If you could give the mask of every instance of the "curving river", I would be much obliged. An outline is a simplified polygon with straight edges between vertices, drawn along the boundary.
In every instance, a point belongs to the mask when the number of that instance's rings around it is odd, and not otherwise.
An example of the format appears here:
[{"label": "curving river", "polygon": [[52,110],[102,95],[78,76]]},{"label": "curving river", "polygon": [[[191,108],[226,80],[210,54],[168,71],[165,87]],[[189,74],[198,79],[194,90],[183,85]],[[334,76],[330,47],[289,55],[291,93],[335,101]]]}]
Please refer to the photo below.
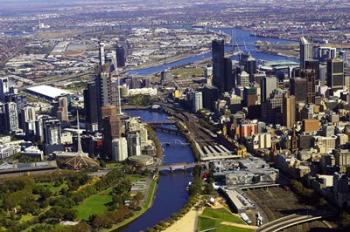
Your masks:
[{"label": "curving river", "polygon": [[[178,212],[185,204],[188,198],[186,187],[191,178],[191,174],[187,172],[182,173],[164,174],[160,176],[154,202],[151,208],[144,214],[120,230],[124,232],[136,232],[143,231],[159,222],[168,218],[174,213]],[[298,61],[295,59],[261,52],[256,50],[255,46],[256,40],[265,41],[276,44],[279,43],[290,43],[293,41],[271,38],[264,38],[250,35],[246,30],[227,28],[225,29],[216,29],[228,34],[233,34],[235,41],[239,44],[246,44],[240,47],[241,49],[250,52],[256,59],[268,61]],[[207,52],[201,54],[195,55],[176,61],[152,67],[132,70],[128,71],[130,75],[139,75],[144,76],[158,73],[166,69],[204,60],[211,58],[211,52]],[[168,164],[182,162],[193,162],[193,155],[190,146],[181,144],[164,147],[164,158],[163,163]],[[144,122],[161,121],[167,118],[166,114],[157,112],[153,112],[146,110],[127,110],[126,113],[131,116],[139,116]],[[157,134],[161,143],[172,142],[179,140],[185,142],[185,138],[181,136],[168,134],[157,132]],[[225,51],[232,51],[232,46],[226,46]],[[237,57],[232,57],[232,59],[237,59]]]},{"label": "curving river", "polygon": [[[177,172],[169,174],[161,174],[159,179],[155,196],[154,203],[148,211],[125,227],[120,230],[123,232],[136,232],[143,231],[148,228],[153,226],[162,220],[168,219],[172,214],[181,210],[186,203],[188,198],[188,194],[186,188],[191,179],[191,173],[187,172]],[[180,145],[180,143],[177,145],[164,146],[164,156],[163,163],[167,164],[183,162],[194,162],[192,151],[189,145]],[[140,117],[145,122],[159,121],[167,119],[167,115],[159,112],[153,112],[146,110],[127,110],[126,112],[129,116]],[[161,143],[172,142],[176,140],[186,142],[184,137],[176,135],[171,135],[159,132],[156,132]]]}]

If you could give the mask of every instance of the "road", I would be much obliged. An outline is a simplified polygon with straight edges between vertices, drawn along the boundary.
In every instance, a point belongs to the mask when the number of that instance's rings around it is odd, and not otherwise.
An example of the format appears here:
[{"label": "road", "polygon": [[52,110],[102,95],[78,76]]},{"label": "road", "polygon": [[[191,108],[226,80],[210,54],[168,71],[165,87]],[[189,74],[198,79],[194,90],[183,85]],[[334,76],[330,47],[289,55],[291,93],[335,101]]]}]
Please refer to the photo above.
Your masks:
[{"label": "road", "polygon": [[295,226],[301,224],[317,220],[321,220],[322,216],[303,215],[299,215],[294,214],[284,217],[280,218],[274,221],[268,223],[257,229],[257,232],[275,232],[283,230],[287,228]]}]

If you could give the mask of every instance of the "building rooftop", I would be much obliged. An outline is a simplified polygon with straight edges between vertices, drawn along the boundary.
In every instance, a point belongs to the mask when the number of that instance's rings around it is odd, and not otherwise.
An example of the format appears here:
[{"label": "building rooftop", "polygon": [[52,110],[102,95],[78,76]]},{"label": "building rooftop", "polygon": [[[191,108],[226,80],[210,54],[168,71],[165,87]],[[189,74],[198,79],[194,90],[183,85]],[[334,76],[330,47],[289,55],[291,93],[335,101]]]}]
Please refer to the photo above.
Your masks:
[{"label": "building rooftop", "polygon": [[40,86],[36,86],[27,88],[27,92],[28,91],[32,93],[40,95],[47,98],[54,99],[60,96],[64,95],[71,94],[71,93],[65,90],[59,89],[51,86],[45,85],[38,85]]}]

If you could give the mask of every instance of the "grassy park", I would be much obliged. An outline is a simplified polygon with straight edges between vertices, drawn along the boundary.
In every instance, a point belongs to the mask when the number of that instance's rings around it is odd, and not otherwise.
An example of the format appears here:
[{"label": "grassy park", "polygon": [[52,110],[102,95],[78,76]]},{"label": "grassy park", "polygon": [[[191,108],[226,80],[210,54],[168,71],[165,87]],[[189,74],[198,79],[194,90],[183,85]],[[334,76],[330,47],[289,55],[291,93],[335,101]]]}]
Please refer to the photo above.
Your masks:
[{"label": "grassy park", "polygon": [[149,188],[147,196],[141,209],[141,210],[136,213],[131,217],[117,224],[116,224],[111,228],[104,230],[106,232],[110,232],[115,231],[120,228],[128,224],[136,219],[146,212],[152,205],[155,193],[156,193],[157,182],[156,180],[152,180],[152,181]]},{"label": "grassy park", "polygon": [[77,217],[78,219],[83,220],[88,220],[90,216],[95,215],[100,215],[108,211],[108,207],[107,205],[112,202],[111,189],[110,190],[102,192],[102,193],[95,194],[87,198],[80,204],[76,207]]},{"label": "grassy park", "polygon": [[[253,230],[249,228],[245,228],[245,224],[238,215],[235,215],[225,208],[214,209],[210,208],[205,208],[202,214],[199,216],[198,221],[198,231],[202,231],[210,229],[215,229],[216,232],[229,232],[233,231],[238,232],[249,232],[253,231]],[[232,223],[232,225],[229,224]],[[243,226],[238,226],[241,225]]]}]

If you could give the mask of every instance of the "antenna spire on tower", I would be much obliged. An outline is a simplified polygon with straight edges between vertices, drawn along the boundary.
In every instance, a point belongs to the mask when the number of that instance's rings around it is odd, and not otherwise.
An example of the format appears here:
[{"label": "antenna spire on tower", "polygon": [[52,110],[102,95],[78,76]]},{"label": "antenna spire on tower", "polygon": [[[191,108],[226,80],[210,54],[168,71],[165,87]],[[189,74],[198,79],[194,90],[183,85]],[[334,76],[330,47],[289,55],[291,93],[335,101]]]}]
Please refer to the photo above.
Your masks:
[{"label": "antenna spire on tower", "polygon": [[82,156],[83,152],[81,141],[80,130],[80,124],[79,115],[79,111],[77,108],[77,131],[78,147],[78,151],[77,151],[80,156]]}]

